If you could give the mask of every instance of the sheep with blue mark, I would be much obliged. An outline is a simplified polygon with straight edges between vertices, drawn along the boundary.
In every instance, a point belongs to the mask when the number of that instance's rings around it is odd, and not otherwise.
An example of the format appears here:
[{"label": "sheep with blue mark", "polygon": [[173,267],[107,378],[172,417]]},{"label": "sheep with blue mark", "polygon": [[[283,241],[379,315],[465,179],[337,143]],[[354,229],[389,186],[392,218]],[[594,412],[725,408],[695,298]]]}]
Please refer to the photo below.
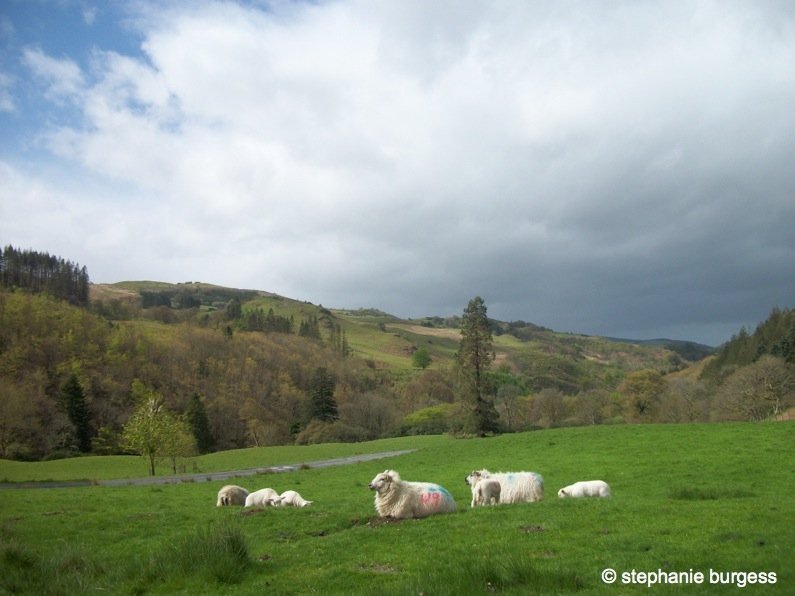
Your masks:
[{"label": "sheep with blue mark", "polygon": [[500,503],[513,503],[536,502],[544,499],[544,482],[542,476],[535,472],[506,472],[492,473],[485,469],[472,471],[465,480],[472,488],[484,479],[492,479],[498,481],[501,487],[500,498]]},{"label": "sheep with blue mark", "polygon": [[422,518],[435,514],[456,512],[456,504],[451,494],[443,487],[437,484],[425,482],[412,482],[402,480],[398,472],[393,470],[385,470],[374,478],[368,485],[369,489],[375,491],[375,508],[379,516],[399,519]]}]

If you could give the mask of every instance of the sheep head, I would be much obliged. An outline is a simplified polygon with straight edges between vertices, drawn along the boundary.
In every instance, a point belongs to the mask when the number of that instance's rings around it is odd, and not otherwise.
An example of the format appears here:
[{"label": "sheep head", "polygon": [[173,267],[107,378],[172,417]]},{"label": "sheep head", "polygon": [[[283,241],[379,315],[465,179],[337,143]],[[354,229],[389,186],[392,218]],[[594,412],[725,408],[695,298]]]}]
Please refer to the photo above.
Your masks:
[{"label": "sheep head", "polygon": [[473,471],[465,478],[465,482],[469,485],[473,487],[483,478],[487,478],[489,474],[487,470],[481,470],[477,471]]},{"label": "sheep head", "polygon": [[386,492],[394,481],[395,482],[400,480],[399,474],[393,470],[386,470],[379,474],[369,483],[368,488],[376,491],[379,493]]}]

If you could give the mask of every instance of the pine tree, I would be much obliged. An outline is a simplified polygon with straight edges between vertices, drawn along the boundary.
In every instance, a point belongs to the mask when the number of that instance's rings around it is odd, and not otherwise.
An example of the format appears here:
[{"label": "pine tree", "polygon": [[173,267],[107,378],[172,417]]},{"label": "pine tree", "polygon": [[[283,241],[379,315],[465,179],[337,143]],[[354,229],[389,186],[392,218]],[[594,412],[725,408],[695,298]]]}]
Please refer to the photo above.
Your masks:
[{"label": "pine tree", "polygon": [[337,404],[333,396],[336,383],[333,377],[325,367],[318,367],[315,371],[310,384],[310,394],[312,409],[312,417],[324,421],[330,422],[338,419]]},{"label": "pine tree", "polygon": [[485,398],[486,373],[489,369],[494,358],[492,334],[487,315],[487,310],[483,299],[479,296],[470,300],[461,320],[461,333],[462,337],[457,356],[457,362],[463,385],[464,392],[474,405],[473,410],[475,431],[481,435],[499,431],[498,413],[492,401]]},{"label": "pine tree", "polygon": [[72,373],[64,384],[61,389],[61,395],[64,407],[67,415],[74,428],[75,437],[79,451],[83,453],[87,453],[91,451],[91,440],[92,436],[91,419],[91,415],[86,401],[86,397],[82,387],[76,374]]},{"label": "pine tree", "polygon": [[196,445],[200,453],[207,453],[212,451],[215,445],[215,440],[212,434],[208,417],[203,403],[198,393],[192,393],[186,409],[185,416],[186,421],[196,441]]}]

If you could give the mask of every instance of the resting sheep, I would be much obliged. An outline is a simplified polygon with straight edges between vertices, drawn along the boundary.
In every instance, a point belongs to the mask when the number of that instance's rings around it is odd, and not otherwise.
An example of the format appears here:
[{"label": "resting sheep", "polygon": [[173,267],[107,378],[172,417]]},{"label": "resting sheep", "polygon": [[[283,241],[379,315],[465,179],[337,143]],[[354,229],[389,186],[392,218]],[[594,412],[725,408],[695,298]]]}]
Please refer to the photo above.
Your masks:
[{"label": "resting sheep", "polygon": [[281,500],[281,498],[275,490],[271,488],[263,488],[248,495],[245,500],[245,507],[260,507],[275,506],[279,504]]},{"label": "resting sheep", "polygon": [[501,486],[497,480],[490,478],[486,478],[479,481],[471,487],[472,493],[472,498],[471,507],[478,505],[492,505],[500,503]]},{"label": "resting sheep", "polygon": [[601,480],[593,480],[589,481],[580,481],[560,489],[558,492],[558,497],[563,498],[570,497],[574,498],[585,497],[600,497],[605,498],[611,496],[611,491],[609,485],[605,482]]},{"label": "resting sheep", "polygon": [[244,505],[249,494],[247,490],[237,485],[226,485],[219,490],[217,497],[217,506]]},{"label": "resting sheep", "polygon": [[422,518],[433,514],[455,512],[456,506],[454,499],[448,491],[440,485],[424,482],[411,482],[402,480],[397,472],[393,470],[386,470],[375,477],[368,485],[369,489],[375,491],[375,508],[380,517],[390,517],[399,519],[416,518]]},{"label": "resting sheep", "polygon": [[541,501],[544,496],[544,484],[542,476],[534,472],[508,472],[492,473],[485,469],[470,472],[465,481],[473,488],[481,479],[492,479],[498,481],[501,487],[500,498],[500,503],[517,503]]},{"label": "resting sheep", "polygon": [[287,490],[280,495],[279,505],[282,506],[306,507],[312,504],[314,501],[307,501],[297,492],[293,490]]}]

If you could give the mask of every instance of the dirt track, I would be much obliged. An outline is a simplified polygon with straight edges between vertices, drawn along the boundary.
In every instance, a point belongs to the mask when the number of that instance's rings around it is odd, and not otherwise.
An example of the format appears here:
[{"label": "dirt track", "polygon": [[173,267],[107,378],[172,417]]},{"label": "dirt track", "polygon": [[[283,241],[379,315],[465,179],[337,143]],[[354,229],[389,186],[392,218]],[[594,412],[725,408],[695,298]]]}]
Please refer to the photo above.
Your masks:
[{"label": "dirt track", "polygon": [[131,479],[58,481],[7,483],[0,483],[0,489],[29,488],[62,488],[92,486],[128,486],[158,484],[176,484],[186,482],[207,482],[262,474],[292,472],[300,469],[313,468],[321,468],[351,464],[398,456],[414,452],[416,449],[383,452],[350,456],[303,463],[220,472],[214,472],[147,477]]}]

